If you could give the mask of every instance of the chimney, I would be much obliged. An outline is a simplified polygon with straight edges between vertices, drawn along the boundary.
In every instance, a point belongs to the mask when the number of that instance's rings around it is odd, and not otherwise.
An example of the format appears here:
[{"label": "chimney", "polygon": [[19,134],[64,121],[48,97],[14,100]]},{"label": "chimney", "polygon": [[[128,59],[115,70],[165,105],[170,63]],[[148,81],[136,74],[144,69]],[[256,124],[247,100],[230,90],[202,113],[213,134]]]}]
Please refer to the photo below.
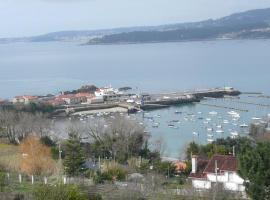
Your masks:
[{"label": "chimney", "polygon": [[196,173],[197,171],[198,157],[197,155],[193,155],[192,158],[192,173]]}]

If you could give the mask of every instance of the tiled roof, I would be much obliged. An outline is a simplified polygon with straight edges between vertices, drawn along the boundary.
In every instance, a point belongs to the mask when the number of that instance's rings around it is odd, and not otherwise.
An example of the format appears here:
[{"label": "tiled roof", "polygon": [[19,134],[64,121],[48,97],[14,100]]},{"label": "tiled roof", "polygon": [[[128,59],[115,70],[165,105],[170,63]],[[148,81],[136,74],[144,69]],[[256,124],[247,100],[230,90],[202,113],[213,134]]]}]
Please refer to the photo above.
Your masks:
[{"label": "tiled roof", "polygon": [[237,171],[237,161],[235,156],[227,155],[214,155],[208,163],[204,171],[204,173],[215,173],[215,162],[217,162],[217,164],[218,172],[227,171]]},{"label": "tiled roof", "polygon": [[206,160],[198,158],[197,165],[197,172],[195,173],[191,173],[189,176],[189,178],[196,178],[201,179],[206,178],[206,173],[204,173],[204,170],[207,164],[208,164],[208,160]]},{"label": "tiled roof", "polygon": [[79,97],[92,97],[93,95],[94,94],[86,93],[78,93],[74,96]]},{"label": "tiled roof", "polygon": [[199,157],[197,157],[197,172],[195,173],[191,173],[189,176],[189,178],[196,178],[201,179],[206,178],[208,173],[215,173],[215,162],[217,162],[218,173],[220,173],[226,171],[230,171],[232,172],[237,171],[237,160],[235,156],[227,155],[214,155],[210,160],[206,160]]}]

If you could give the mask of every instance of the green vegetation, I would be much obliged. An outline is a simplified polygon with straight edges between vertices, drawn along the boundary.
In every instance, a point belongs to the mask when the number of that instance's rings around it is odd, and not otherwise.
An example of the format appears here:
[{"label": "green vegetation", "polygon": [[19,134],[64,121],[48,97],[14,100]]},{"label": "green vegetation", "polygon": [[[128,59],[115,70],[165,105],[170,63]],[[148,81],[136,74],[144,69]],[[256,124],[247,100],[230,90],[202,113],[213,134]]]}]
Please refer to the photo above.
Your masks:
[{"label": "green vegetation", "polygon": [[66,143],[65,148],[65,156],[63,164],[64,164],[65,170],[68,176],[73,176],[71,177],[82,175],[85,171],[86,170],[84,167],[85,159],[85,155],[82,147],[81,140],[78,134],[78,133],[73,130],[71,130],[69,134],[69,138]]},{"label": "green vegetation", "polygon": [[74,185],[65,185],[59,184],[55,186],[42,185],[34,187],[33,194],[33,200],[88,200],[88,198],[86,194],[82,193],[78,187]]},{"label": "green vegetation", "polygon": [[264,142],[262,143],[258,143],[255,147],[249,144],[242,145],[242,150],[240,155],[238,156],[240,165],[239,167],[240,173],[248,182],[246,184],[247,188],[247,192],[253,200],[270,199],[270,154],[269,156],[270,148],[270,142]]}]

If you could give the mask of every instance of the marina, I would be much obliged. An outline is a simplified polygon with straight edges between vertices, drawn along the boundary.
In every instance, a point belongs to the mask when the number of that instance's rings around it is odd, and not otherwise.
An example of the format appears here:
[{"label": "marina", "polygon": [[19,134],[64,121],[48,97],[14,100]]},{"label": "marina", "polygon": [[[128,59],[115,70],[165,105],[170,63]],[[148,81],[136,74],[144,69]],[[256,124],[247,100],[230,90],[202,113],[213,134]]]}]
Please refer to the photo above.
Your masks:
[{"label": "marina", "polygon": [[[112,112],[107,110],[91,113],[89,117],[84,113],[85,116],[78,116],[80,123],[87,123],[87,120],[90,120],[102,118],[115,118],[119,115],[133,120],[137,120],[139,124],[145,127],[145,131],[151,134],[150,140],[152,145],[159,141],[163,141],[164,151],[164,157],[182,158],[183,154],[183,151],[188,143],[194,141],[199,144],[206,144],[214,142],[217,138],[236,138],[242,136],[248,136],[250,125],[252,123],[261,122],[266,115],[270,112],[268,109],[257,109],[255,105],[251,104],[237,104],[239,109],[240,110],[229,110],[225,107],[235,107],[235,101],[232,106],[230,101],[223,100],[225,98],[212,98],[210,99],[201,99],[201,103],[194,103],[173,105],[160,109],[140,110],[134,113],[123,112]],[[205,103],[210,104],[214,103],[222,106],[216,108],[200,105]],[[246,95],[239,95],[239,101],[246,101],[251,98]],[[266,102],[257,102],[260,103],[268,103]]]}]

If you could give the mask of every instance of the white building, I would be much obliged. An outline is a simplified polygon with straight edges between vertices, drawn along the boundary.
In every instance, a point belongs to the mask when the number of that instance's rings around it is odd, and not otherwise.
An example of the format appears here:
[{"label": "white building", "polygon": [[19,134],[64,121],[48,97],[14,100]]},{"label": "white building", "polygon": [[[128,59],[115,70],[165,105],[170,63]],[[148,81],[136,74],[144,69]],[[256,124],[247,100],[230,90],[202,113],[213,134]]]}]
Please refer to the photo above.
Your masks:
[{"label": "white building", "polygon": [[219,183],[223,184],[224,189],[237,192],[245,192],[244,181],[237,173],[237,160],[235,156],[229,155],[215,155],[209,160],[202,159],[198,156],[194,155],[196,156],[192,156],[192,171],[190,175],[189,174],[189,179],[191,179],[193,187],[197,189],[210,189],[214,183]]},{"label": "white building", "polygon": [[95,96],[97,97],[107,95],[111,95],[116,93],[116,91],[110,86],[108,87],[99,88],[96,92],[95,90]]},{"label": "white building", "polygon": [[38,97],[34,96],[17,96],[13,98],[12,101],[14,104],[20,103],[21,104],[28,104],[32,102],[36,102],[38,101]]}]

